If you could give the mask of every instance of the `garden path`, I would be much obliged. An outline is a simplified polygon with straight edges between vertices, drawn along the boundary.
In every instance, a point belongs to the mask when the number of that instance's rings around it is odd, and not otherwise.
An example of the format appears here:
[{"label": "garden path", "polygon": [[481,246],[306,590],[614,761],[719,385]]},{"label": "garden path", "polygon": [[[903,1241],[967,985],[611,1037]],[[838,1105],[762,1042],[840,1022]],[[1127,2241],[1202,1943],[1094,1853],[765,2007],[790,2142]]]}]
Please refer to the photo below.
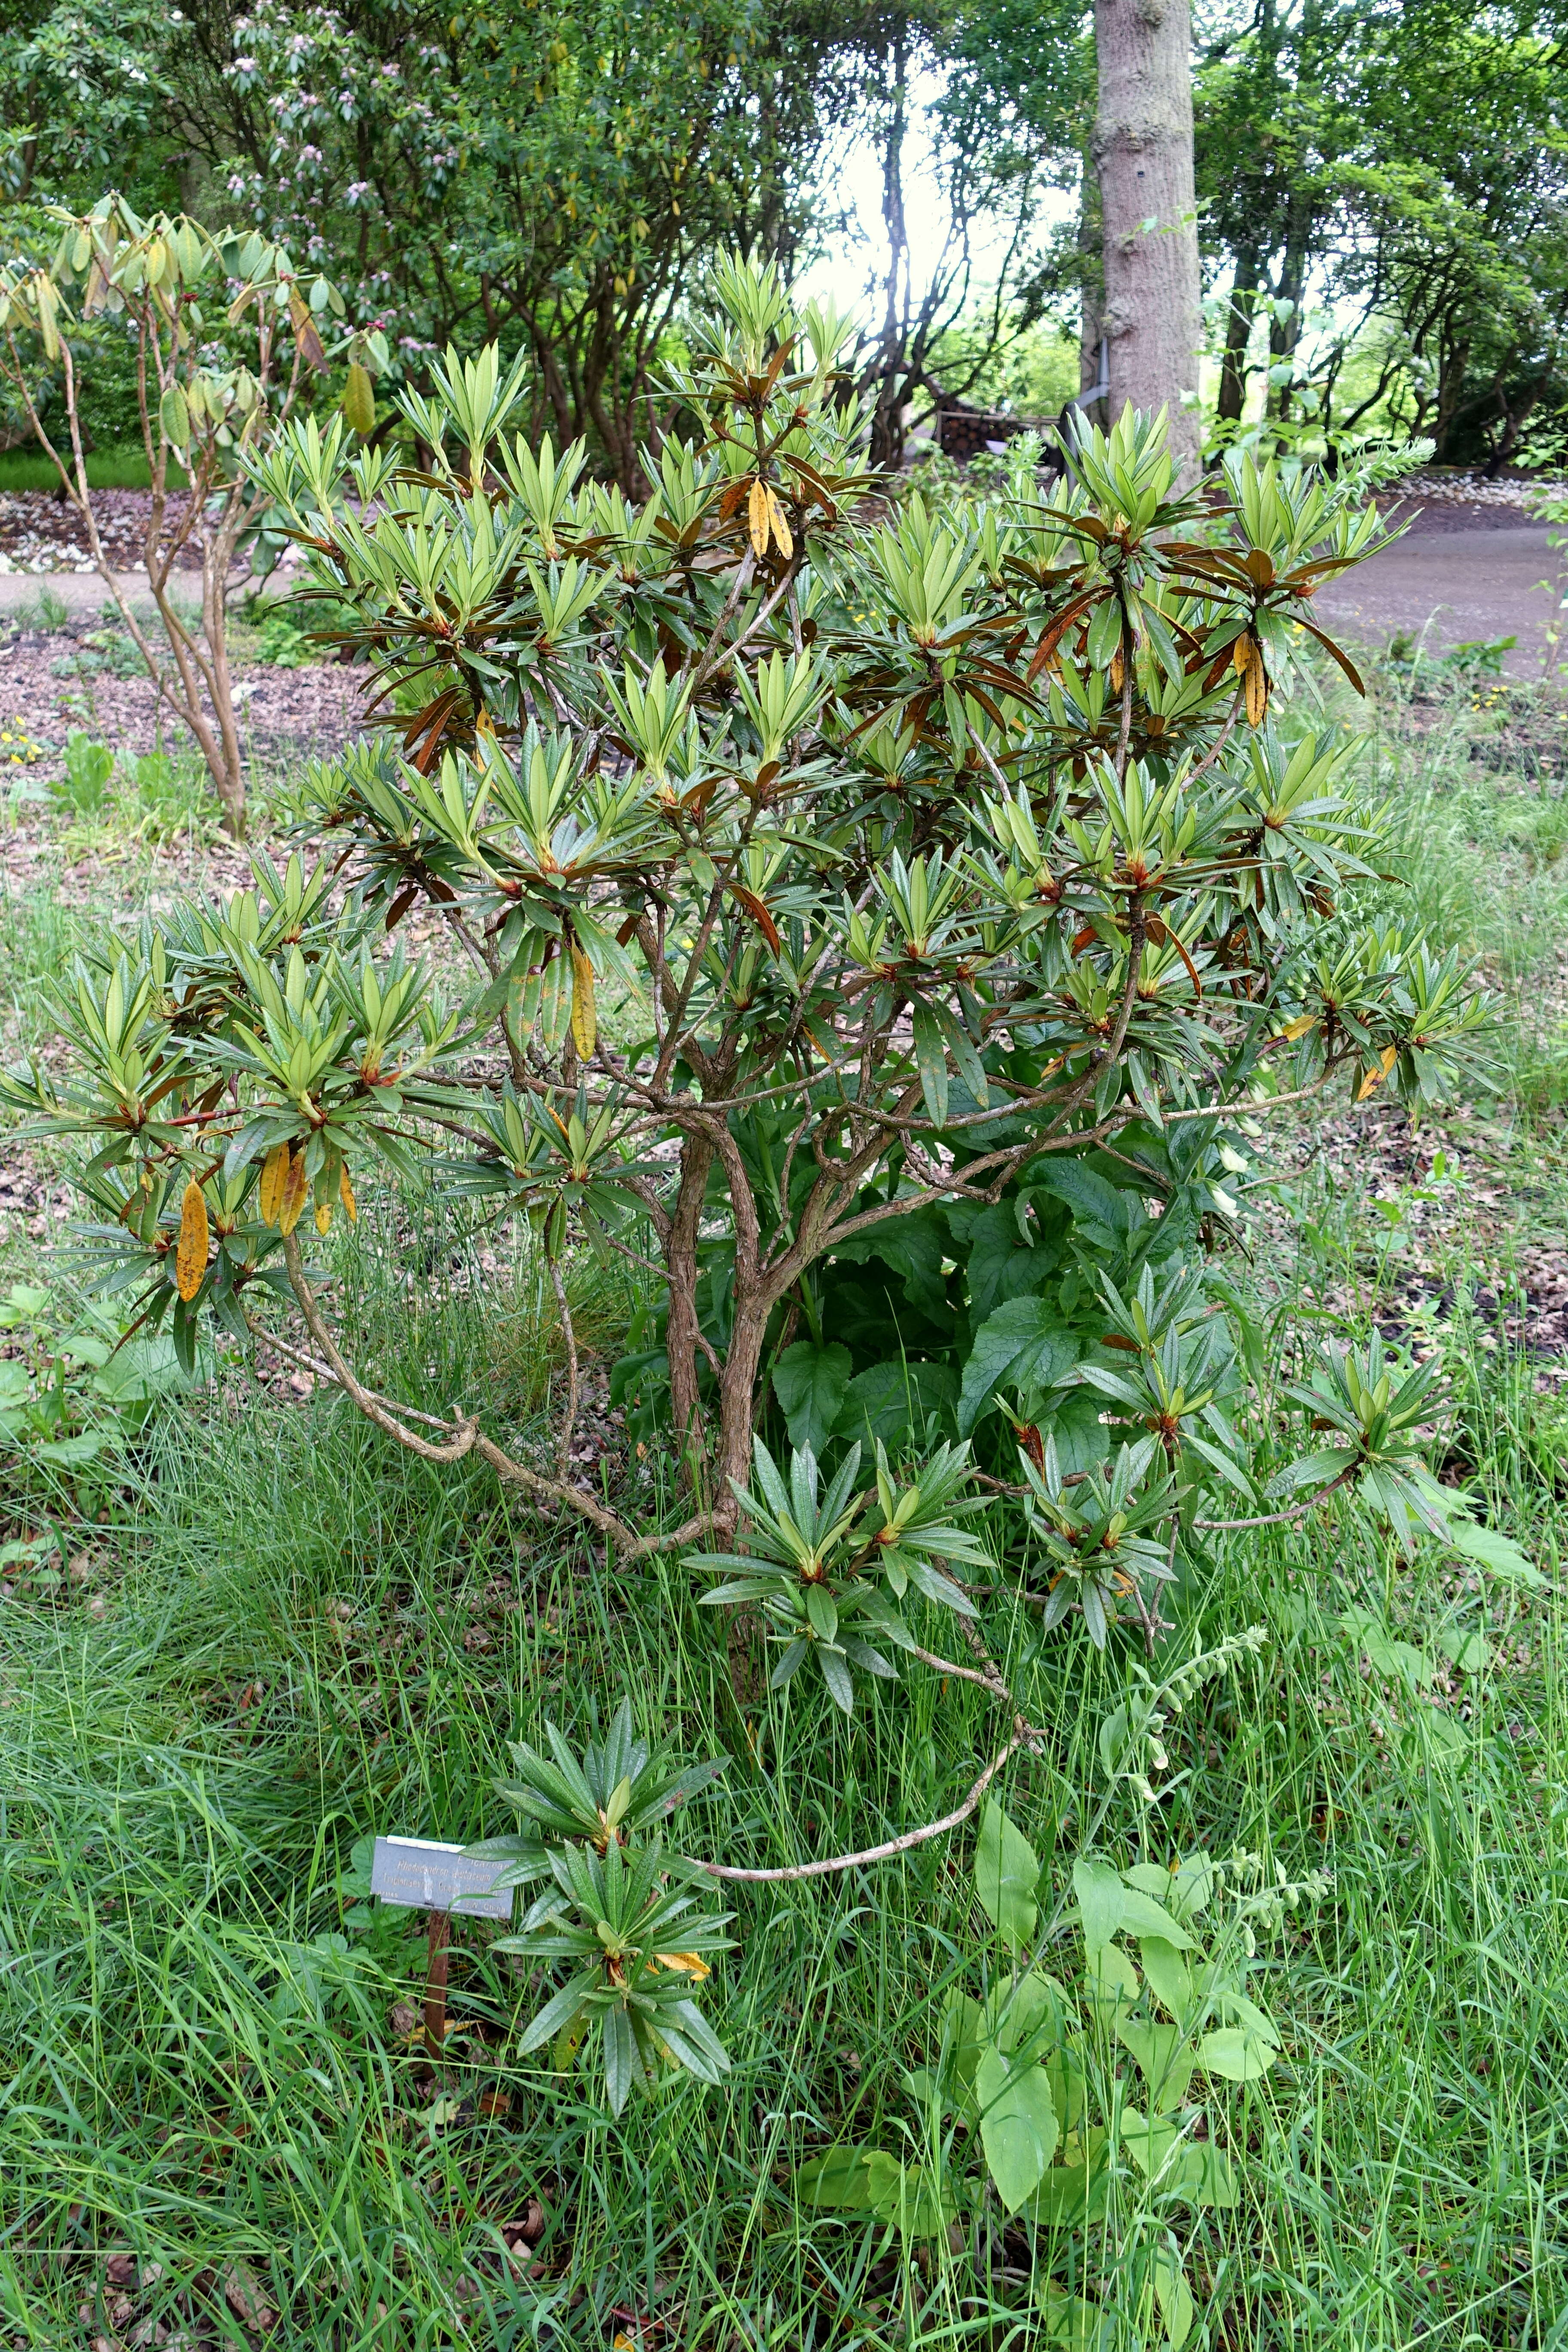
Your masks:
[{"label": "garden path", "polygon": [[[1323,586],[1316,601],[1325,625],[1347,638],[1383,650],[1396,635],[1423,641],[1427,653],[1511,636],[1518,642],[1501,657],[1509,676],[1537,678],[1568,656],[1562,600],[1568,597],[1568,551],[1550,548],[1548,529],[1511,506],[1425,502],[1405,536],[1341,581]],[[1548,645],[1548,632],[1555,625],[1560,638],[1554,654]]]}]

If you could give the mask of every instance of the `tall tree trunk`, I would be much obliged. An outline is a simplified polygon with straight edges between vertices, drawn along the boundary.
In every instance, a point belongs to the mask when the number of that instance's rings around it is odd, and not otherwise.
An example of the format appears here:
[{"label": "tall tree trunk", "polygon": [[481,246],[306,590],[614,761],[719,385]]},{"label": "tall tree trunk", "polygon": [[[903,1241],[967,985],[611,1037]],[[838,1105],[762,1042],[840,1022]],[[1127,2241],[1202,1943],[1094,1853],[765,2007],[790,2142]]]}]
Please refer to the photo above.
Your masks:
[{"label": "tall tree trunk", "polygon": [[[1276,281],[1276,306],[1269,336],[1270,362],[1276,366],[1295,359],[1303,331],[1303,300],[1316,220],[1314,205],[1310,192],[1299,184],[1291,192],[1287,217],[1286,238]],[[1282,422],[1290,415],[1294,378],[1287,378],[1270,391],[1273,411]]]},{"label": "tall tree trunk", "polygon": [[1227,319],[1216,412],[1221,422],[1238,423],[1244,413],[1247,385],[1246,356],[1258,308],[1260,254],[1255,246],[1237,250]]},{"label": "tall tree trunk", "polygon": [[[1287,203],[1283,247],[1275,285],[1276,307],[1269,337],[1270,363],[1294,362],[1304,328],[1303,306],[1310,268],[1318,236],[1320,196],[1304,152],[1298,156]],[[1310,119],[1318,86],[1320,60],[1317,45],[1322,30],[1322,0],[1304,0],[1297,44],[1296,104]],[[1270,391],[1268,403],[1282,422],[1289,417],[1294,386],[1293,375]]]},{"label": "tall tree trunk", "polygon": [[[1105,298],[1101,256],[1101,226],[1100,191],[1092,152],[1085,152],[1082,158],[1080,202],[1077,235],[1080,274],[1079,394],[1091,390],[1100,382],[1102,326]],[[1104,428],[1109,422],[1103,399],[1082,407],[1084,419]]]},{"label": "tall tree trunk", "polygon": [[1100,191],[1106,301],[1101,325],[1110,341],[1110,408],[1113,419],[1128,403],[1142,411],[1168,408],[1172,445],[1189,477],[1195,468],[1201,430],[1196,412],[1182,404],[1197,391],[1201,303],[1194,163],[1190,0],[1095,0],[1098,102],[1093,148]]},{"label": "tall tree trunk", "polygon": [[869,461],[874,469],[893,471],[902,468],[904,455],[903,404],[909,362],[908,239],[902,182],[902,151],[906,127],[907,59],[904,32],[901,24],[893,41],[891,56],[891,106],[886,127],[883,157],[883,215],[889,247],[880,371],[871,426]]}]

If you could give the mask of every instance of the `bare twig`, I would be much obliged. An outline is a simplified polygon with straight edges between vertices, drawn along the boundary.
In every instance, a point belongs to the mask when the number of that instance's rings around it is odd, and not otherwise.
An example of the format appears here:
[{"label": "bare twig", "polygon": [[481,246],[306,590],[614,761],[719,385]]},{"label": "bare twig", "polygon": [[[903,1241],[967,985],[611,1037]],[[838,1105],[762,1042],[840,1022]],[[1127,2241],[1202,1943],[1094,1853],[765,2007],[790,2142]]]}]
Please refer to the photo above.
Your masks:
[{"label": "bare twig", "polygon": [[[247,1320],[253,1338],[300,1368],[319,1378],[342,1385],[331,1365],[291,1345],[247,1317]],[[366,1388],[365,1393],[388,1411],[400,1416],[450,1433],[453,1424],[449,1420],[422,1412]]]},{"label": "bare twig", "polygon": [[956,1828],[974,1813],[993,1780],[1010,1758],[1032,1733],[1026,1727],[1016,1731],[977,1778],[961,1805],[944,1817],[872,1848],[798,1865],[764,1869],[738,1868],[695,1858],[686,1858],[689,1866],[729,1883],[795,1883],[866,1866],[896,1857]]},{"label": "bare twig", "polygon": [[1258,1516],[1225,1520],[1194,1519],[1194,1527],[1205,1531],[1226,1531],[1250,1528],[1286,1523],[1305,1516],[1347,1483],[1359,1466],[1359,1458],[1353,1457],[1341,1473],[1327,1486],[1304,1500],[1279,1512]]},{"label": "bare twig", "polygon": [[998,1670],[986,1659],[984,1668],[966,1666],[912,1645],[907,1654],[944,1675],[964,1680],[1013,1705],[1012,1694]]},{"label": "bare twig", "polygon": [[338,1349],[306,1276],[297,1241],[291,1234],[284,1238],[283,1250],[289,1280],[303,1318],[331,1376],[374,1425],[420,1458],[434,1464],[452,1463],[473,1453],[485,1461],[505,1482],[517,1485],[536,1499],[574,1511],[613,1543],[623,1558],[636,1559],[681,1547],[711,1532],[713,1514],[700,1511],[675,1528],[639,1537],[613,1511],[584,1489],[544,1475],[519,1462],[483,1433],[472,1417],[434,1425],[452,1431],[449,1444],[435,1444],[404,1425],[402,1406],[389,1406],[360,1382]]}]

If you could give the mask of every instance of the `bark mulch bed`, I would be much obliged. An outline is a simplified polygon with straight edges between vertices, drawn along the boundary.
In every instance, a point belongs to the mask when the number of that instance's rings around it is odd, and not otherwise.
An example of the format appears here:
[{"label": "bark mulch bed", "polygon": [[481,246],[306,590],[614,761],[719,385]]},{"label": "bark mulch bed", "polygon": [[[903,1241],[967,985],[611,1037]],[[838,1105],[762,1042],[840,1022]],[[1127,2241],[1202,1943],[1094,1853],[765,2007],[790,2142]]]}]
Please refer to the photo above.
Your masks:
[{"label": "bark mulch bed", "polygon": [[[144,674],[132,674],[135,650],[113,614],[98,619],[81,616],[60,629],[0,635],[0,728],[38,750],[5,759],[9,747],[0,744],[0,787],[18,771],[43,782],[60,772],[60,750],[68,732],[79,728],[118,751],[138,754],[156,747],[184,752],[189,740]],[[358,731],[368,670],[325,663],[289,669],[267,663],[237,664],[237,687],[249,761],[254,773],[288,773],[310,757],[330,757]]]}]

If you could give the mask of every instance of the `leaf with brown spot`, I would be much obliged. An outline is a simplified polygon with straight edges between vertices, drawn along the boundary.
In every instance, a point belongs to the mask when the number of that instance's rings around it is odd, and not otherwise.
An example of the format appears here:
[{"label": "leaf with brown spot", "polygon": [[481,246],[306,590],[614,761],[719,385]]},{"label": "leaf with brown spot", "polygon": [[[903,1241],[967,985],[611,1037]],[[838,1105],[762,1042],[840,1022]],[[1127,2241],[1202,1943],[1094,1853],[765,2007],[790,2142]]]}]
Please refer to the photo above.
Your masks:
[{"label": "leaf with brown spot", "polygon": [[766,489],[767,515],[773,541],[783,558],[787,561],[792,558],[794,550],[793,536],[782,503],[770,485]]},{"label": "leaf with brown spot", "polygon": [[291,1156],[291,1146],[285,1140],[274,1146],[264,1160],[258,1191],[258,1208],[262,1220],[268,1227],[278,1226]]},{"label": "leaf with brown spot", "polygon": [[193,1178],[187,1184],[182,1199],[182,1213],[176,1256],[176,1280],[179,1297],[187,1303],[196,1296],[205,1276],[210,1239],[207,1210],[201,1186]]},{"label": "leaf with brown spot", "polygon": [[573,980],[571,1025],[573,1040],[580,1058],[585,1062],[593,1056],[596,1043],[596,1006],[595,976],[591,959],[574,940],[570,947]]},{"label": "leaf with brown spot", "polygon": [[285,1237],[292,1234],[304,1209],[309,1192],[309,1185],[305,1171],[305,1156],[302,1149],[294,1152],[289,1160],[279,1205],[278,1223],[279,1230]]},{"label": "leaf with brown spot", "polygon": [[1357,1103],[1364,1102],[1388,1076],[1398,1057],[1398,1045],[1391,1045],[1384,1049],[1380,1056],[1380,1067],[1365,1075],[1355,1097]]},{"label": "leaf with brown spot", "polygon": [[345,1162],[340,1169],[339,1188],[340,1198],[351,1224],[357,1223],[357,1203],[348,1168]]},{"label": "leaf with brown spot", "polygon": [[1250,646],[1250,656],[1245,673],[1246,710],[1249,726],[1256,728],[1261,725],[1268,709],[1269,688],[1268,676],[1260,650],[1254,642]]},{"label": "leaf with brown spot", "polygon": [[324,1237],[330,1231],[332,1214],[331,1205],[328,1201],[318,1204],[314,1213],[314,1221],[318,1233]]},{"label": "leaf with brown spot", "polygon": [[751,541],[754,554],[760,559],[766,553],[769,533],[769,508],[767,488],[760,478],[754,478],[751,485],[748,499],[748,520]]}]

